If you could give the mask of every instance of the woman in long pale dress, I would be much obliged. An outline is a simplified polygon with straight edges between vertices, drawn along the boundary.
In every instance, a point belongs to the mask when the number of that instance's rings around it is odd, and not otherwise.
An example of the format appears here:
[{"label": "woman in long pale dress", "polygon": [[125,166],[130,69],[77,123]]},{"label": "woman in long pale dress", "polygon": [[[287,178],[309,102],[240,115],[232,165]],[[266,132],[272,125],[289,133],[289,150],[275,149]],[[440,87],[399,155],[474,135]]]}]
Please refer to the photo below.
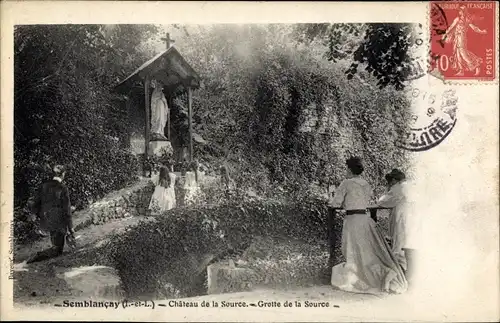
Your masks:
[{"label": "woman in long pale dress", "polygon": [[343,208],[346,212],[342,232],[342,252],[347,262],[332,267],[331,284],[339,289],[352,292],[376,294],[387,293],[404,293],[407,288],[407,282],[402,271],[384,238],[377,228],[375,223],[367,213],[367,208],[373,193],[370,184],[359,175],[363,172],[363,167],[360,159],[355,157],[346,161],[350,177],[342,182],[337,189],[334,197],[329,201],[329,206],[333,208]]},{"label": "woman in long pale dress", "polygon": [[420,218],[416,215],[411,199],[408,198],[408,192],[410,184],[407,182],[405,174],[399,170],[395,169],[385,176],[390,186],[390,190],[379,199],[378,205],[382,207],[391,208],[389,232],[391,239],[391,248],[393,253],[401,266],[405,270],[405,274],[409,284],[415,279],[416,251],[418,249],[420,226]]},{"label": "woman in long pale dress", "polygon": [[389,189],[385,194],[380,197],[377,203],[379,207],[387,208],[391,208],[389,219],[389,233],[391,250],[399,264],[405,272],[407,269],[407,260],[403,249],[406,241],[406,231],[407,221],[405,212],[407,211],[406,195],[405,188],[405,175],[400,171],[395,169],[385,176]]},{"label": "woman in long pale dress", "polygon": [[176,201],[174,185],[175,185],[176,176],[173,172],[169,172],[169,169],[163,165],[160,169],[158,177],[153,179],[156,186],[150,201],[149,209],[153,215],[157,215],[172,209],[176,207]]}]

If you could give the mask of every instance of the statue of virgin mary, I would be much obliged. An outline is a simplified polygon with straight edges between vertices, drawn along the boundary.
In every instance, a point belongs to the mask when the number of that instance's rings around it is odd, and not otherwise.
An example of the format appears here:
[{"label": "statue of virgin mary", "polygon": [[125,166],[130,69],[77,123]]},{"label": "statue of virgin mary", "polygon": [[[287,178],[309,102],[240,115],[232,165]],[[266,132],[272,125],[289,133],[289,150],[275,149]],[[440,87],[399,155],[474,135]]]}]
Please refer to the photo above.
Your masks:
[{"label": "statue of virgin mary", "polygon": [[156,80],[152,80],[151,84],[154,89],[152,94],[151,101],[151,140],[168,140],[164,134],[164,129],[168,118],[169,110],[166,98],[162,91],[163,85],[162,83]]}]

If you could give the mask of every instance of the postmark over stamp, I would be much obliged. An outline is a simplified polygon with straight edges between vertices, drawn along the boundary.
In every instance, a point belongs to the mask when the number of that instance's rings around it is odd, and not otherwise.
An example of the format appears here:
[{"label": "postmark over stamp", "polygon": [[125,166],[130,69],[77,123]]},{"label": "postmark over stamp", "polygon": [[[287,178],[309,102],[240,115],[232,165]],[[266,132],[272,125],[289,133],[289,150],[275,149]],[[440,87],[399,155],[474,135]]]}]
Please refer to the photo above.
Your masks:
[{"label": "postmark over stamp", "polygon": [[454,89],[449,89],[439,94],[431,91],[425,91],[414,87],[409,89],[411,100],[418,106],[417,113],[412,114],[411,117],[409,129],[403,137],[399,145],[402,148],[410,151],[417,152],[425,151],[435,147],[443,142],[452,131],[457,121],[457,105],[458,99]]},{"label": "postmark over stamp", "polygon": [[430,74],[439,75],[445,80],[468,80],[491,81],[496,80],[497,61],[496,42],[498,37],[496,28],[497,2],[493,1],[435,1],[430,3]]}]

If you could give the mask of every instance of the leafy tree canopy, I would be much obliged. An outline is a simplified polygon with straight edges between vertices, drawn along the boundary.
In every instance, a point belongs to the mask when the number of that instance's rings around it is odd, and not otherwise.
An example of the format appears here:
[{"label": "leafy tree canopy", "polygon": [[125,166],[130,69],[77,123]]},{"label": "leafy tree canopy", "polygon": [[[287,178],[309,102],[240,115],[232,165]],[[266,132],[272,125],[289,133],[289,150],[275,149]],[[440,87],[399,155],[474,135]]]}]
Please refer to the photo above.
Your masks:
[{"label": "leafy tree canopy", "polygon": [[325,47],[325,55],[328,60],[335,62],[339,60],[349,60],[353,61],[345,72],[350,80],[362,68],[377,78],[377,84],[380,88],[390,85],[394,86],[397,90],[402,90],[405,83],[412,74],[416,65],[415,56],[410,55],[423,44],[423,40],[419,36],[419,27],[413,24],[386,24],[380,23],[358,24],[299,24],[294,35],[299,42],[310,43],[318,39]]}]

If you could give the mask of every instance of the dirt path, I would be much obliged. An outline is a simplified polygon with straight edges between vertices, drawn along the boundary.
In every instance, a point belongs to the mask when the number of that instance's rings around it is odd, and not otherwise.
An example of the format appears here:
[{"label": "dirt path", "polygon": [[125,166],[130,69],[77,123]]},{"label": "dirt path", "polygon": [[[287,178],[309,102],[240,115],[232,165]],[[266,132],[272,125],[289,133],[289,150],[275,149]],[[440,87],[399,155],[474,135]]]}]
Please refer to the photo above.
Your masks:
[{"label": "dirt path", "polygon": [[137,217],[131,217],[122,219],[115,219],[104,224],[95,226],[93,225],[76,232],[78,246],[77,250],[72,252],[65,250],[64,254],[60,257],[20,267],[20,263],[24,261],[33,254],[50,246],[50,242],[49,238],[45,238],[33,244],[18,247],[15,252],[15,258],[16,270],[14,273],[13,293],[15,302],[27,305],[35,305],[53,303],[58,299],[64,298],[65,299],[79,297],[78,292],[70,289],[64,280],[57,277],[61,269],[97,265],[106,265],[105,260],[96,250],[99,245],[103,245],[112,234],[125,230],[129,226],[138,224],[141,221],[149,221],[153,218]]}]

